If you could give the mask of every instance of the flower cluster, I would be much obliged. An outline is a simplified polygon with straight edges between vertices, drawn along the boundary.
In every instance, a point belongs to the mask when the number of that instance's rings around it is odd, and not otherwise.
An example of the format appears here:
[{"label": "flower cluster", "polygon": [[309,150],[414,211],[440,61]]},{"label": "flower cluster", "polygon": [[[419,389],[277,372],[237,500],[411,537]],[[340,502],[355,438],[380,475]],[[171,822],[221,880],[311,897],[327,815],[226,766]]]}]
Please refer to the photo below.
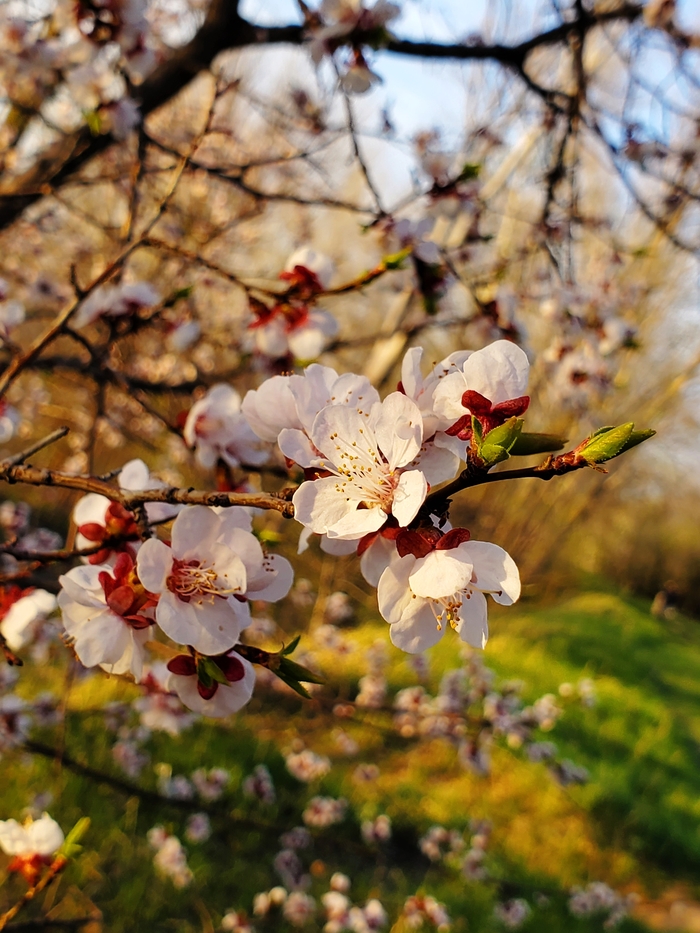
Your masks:
[{"label": "flower cluster", "polygon": [[250,426],[262,441],[277,442],[287,462],[304,471],[305,479],[293,495],[295,517],[304,527],[303,546],[311,533],[321,536],[321,548],[335,554],[359,553],[365,578],[378,588],[379,611],[389,623],[392,642],[408,652],[419,653],[439,640],[449,626],[465,641],[481,648],[487,639],[486,594],[508,606],[518,598],[521,586],[516,566],[504,550],[487,542],[471,541],[467,529],[451,529],[443,515],[433,515],[427,497],[431,488],[453,478],[472,443],[473,423],[484,435],[526,411],[528,363],[525,353],[508,341],[499,341],[478,352],[456,352],[434,367],[426,378],[421,373],[421,349],[411,349],[404,360],[399,390],[381,400],[366,378],[351,374],[340,376],[332,369],[314,364],[301,375],[276,376],[246,395],[241,408]]},{"label": "flower cluster", "polygon": [[[176,694],[190,710],[220,718],[238,710],[251,698],[255,677],[252,665],[234,649],[250,620],[249,599],[275,601],[287,595],[293,576],[291,565],[282,557],[267,554],[251,531],[251,515],[239,508],[220,512],[204,506],[190,506],[179,512],[173,523],[170,542],[151,538],[142,543],[136,539],[134,516],[100,496],[77,504],[79,530],[85,538],[106,545],[95,556],[108,563],[90,563],[76,567],[60,578],[61,590],[58,599],[64,626],[79,659],[88,667],[99,665],[115,673],[129,673],[140,682],[153,628],[187,650],[172,657],[167,666],[169,674],[163,689]],[[101,512],[104,522],[79,522],[87,511]],[[141,489],[150,481],[146,471]]]}]

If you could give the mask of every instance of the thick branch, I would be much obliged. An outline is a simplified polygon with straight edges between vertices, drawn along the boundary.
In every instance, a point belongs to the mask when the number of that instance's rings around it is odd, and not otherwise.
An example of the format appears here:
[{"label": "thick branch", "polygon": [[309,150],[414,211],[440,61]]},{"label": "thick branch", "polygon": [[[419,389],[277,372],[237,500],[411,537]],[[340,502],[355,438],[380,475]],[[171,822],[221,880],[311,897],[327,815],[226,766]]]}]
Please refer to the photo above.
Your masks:
[{"label": "thick branch", "polygon": [[282,494],[218,492],[200,491],[174,487],[136,491],[126,491],[95,477],[70,474],[26,465],[10,465],[0,463],[0,480],[12,484],[19,483],[37,486],[66,488],[88,493],[96,493],[102,495],[132,511],[143,503],[152,502],[226,507],[233,506],[246,506],[278,511],[286,517],[293,517],[294,507]]}]

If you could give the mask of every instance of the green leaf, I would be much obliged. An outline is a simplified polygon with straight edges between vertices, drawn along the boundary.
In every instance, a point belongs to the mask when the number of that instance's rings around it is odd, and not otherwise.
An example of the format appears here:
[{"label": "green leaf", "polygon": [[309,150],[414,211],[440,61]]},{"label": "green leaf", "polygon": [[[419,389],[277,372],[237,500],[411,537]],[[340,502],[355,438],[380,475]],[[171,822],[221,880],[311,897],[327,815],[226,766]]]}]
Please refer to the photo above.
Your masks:
[{"label": "green leaf", "polygon": [[283,656],[291,655],[298,645],[300,640],[300,636],[298,634],[288,645],[284,647],[280,653]]},{"label": "green leaf", "polygon": [[84,816],[74,825],[65,838],[59,852],[63,855],[70,858],[79,852],[82,847],[78,844],[90,826],[90,818]]},{"label": "green leaf", "polygon": [[522,432],[515,440],[510,450],[511,456],[525,456],[556,451],[563,449],[567,443],[567,439],[556,435],[539,433],[526,433]]},{"label": "green leaf", "polygon": [[483,432],[480,423],[476,417],[472,415],[471,420],[472,433],[473,437],[473,442],[477,448],[480,446],[483,440]]},{"label": "green leaf", "polygon": [[303,682],[318,684],[324,684],[325,680],[303,666],[286,657],[282,657],[278,668],[276,672],[279,676],[284,675]]},{"label": "green leaf", "polygon": [[209,658],[203,657],[199,659],[197,666],[197,673],[198,679],[207,690],[212,687],[214,682],[227,686],[229,682],[223,672],[213,660]]},{"label": "green leaf", "polygon": [[626,452],[636,446],[655,435],[656,431],[652,429],[643,429],[638,431],[633,431],[630,436],[624,447],[620,450],[620,454]]},{"label": "green leaf", "polygon": [[311,699],[311,696],[308,692],[302,685],[302,684],[292,678],[285,676],[283,676],[278,673],[278,675],[282,681],[286,683],[290,688],[305,699]]},{"label": "green leaf", "polygon": [[614,458],[623,452],[633,432],[634,424],[630,422],[619,426],[607,429],[600,429],[578,447],[577,452],[582,458],[592,463],[602,463]]},{"label": "green leaf", "polygon": [[513,417],[501,425],[493,429],[485,435],[481,444],[477,446],[476,452],[486,466],[491,466],[508,459],[510,455],[509,451],[519,437],[522,430],[523,420]]},{"label": "green leaf", "polygon": [[521,433],[524,421],[513,416],[501,425],[493,429],[484,436],[484,443],[501,446],[509,451]]}]

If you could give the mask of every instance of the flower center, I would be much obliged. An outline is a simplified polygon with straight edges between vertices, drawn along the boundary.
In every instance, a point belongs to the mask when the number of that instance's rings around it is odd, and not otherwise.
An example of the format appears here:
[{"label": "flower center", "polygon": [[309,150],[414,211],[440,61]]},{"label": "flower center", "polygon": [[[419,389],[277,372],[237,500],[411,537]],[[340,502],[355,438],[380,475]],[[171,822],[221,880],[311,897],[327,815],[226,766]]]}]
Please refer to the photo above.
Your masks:
[{"label": "flower center", "polygon": [[238,588],[232,589],[224,589],[217,585],[218,574],[214,568],[203,566],[201,562],[196,560],[184,561],[174,558],[172,571],[167,580],[167,588],[184,602],[188,602],[195,596],[206,596],[212,603],[215,597],[225,598],[236,592]]}]

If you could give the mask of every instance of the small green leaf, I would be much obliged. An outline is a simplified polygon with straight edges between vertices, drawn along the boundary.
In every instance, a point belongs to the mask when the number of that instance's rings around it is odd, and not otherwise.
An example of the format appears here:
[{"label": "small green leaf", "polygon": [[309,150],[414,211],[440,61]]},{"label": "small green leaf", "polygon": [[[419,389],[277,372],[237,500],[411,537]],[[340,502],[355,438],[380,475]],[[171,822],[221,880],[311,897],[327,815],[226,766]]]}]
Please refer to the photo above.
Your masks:
[{"label": "small green leaf", "polygon": [[618,456],[625,448],[633,432],[634,424],[630,422],[607,430],[600,429],[577,448],[577,453],[584,459],[592,463],[603,463]]},{"label": "small green leaf", "polygon": [[72,857],[80,851],[81,847],[79,843],[82,838],[87,831],[90,825],[90,818],[84,816],[74,825],[65,838],[59,852],[66,857]]},{"label": "small green leaf", "polygon": [[483,440],[483,432],[480,423],[476,417],[472,415],[471,420],[472,433],[473,437],[473,441],[474,445],[478,448],[481,444]]},{"label": "small green leaf", "polygon": [[384,257],[383,262],[384,266],[388,269],[398,269],[402,268],[402,264],[407,257],[411,254],[412,248],[408,247],[398,252]]},{"label": "small green leaf", "polygon": [[286,657],[280,659],[280,664],[276,672],[278,676],[283,675],[290,677],[303,682],[318,684],[324,684],[325,680],[303,666]]},{"label": "small green leaf", "polygon": [[203,657],[199,659],[197,666],[197,673],[198,679],[207,690],[212,687],[215,682],[228,687],[229,682],[223,672],[215,662],[209,658]]},{"label": "small green leaf", "polygon": [[476,447],[477,454],[486,466],[491,466],[508,459],[510,455],[509,451],[521,433],[523,420],[513,417],[503,424],[493,429],[484,436],[482,443]]},{"label": "small green leaf", "polygon": [[526,433],[522,432],[516,439],[513,445],[510,449],[511,456],[525,456],[556,451],[563,449],[567,443],[567,439],[556,435],[537,433]]},{"label": "small green leaf", "polygon": [[299,695],[306,699],[311,699],[311,696],[308,692],[302,685],[302,684],[292,678],[285,676],[283,676],[278,673],[279,678]]},{"label": "small green leaf", "polygon": [[300,636],[298,634],[288,645],[284,647],[280,653],[283,656],[287,656],[293,653],[298,645],[300,640]]}]

